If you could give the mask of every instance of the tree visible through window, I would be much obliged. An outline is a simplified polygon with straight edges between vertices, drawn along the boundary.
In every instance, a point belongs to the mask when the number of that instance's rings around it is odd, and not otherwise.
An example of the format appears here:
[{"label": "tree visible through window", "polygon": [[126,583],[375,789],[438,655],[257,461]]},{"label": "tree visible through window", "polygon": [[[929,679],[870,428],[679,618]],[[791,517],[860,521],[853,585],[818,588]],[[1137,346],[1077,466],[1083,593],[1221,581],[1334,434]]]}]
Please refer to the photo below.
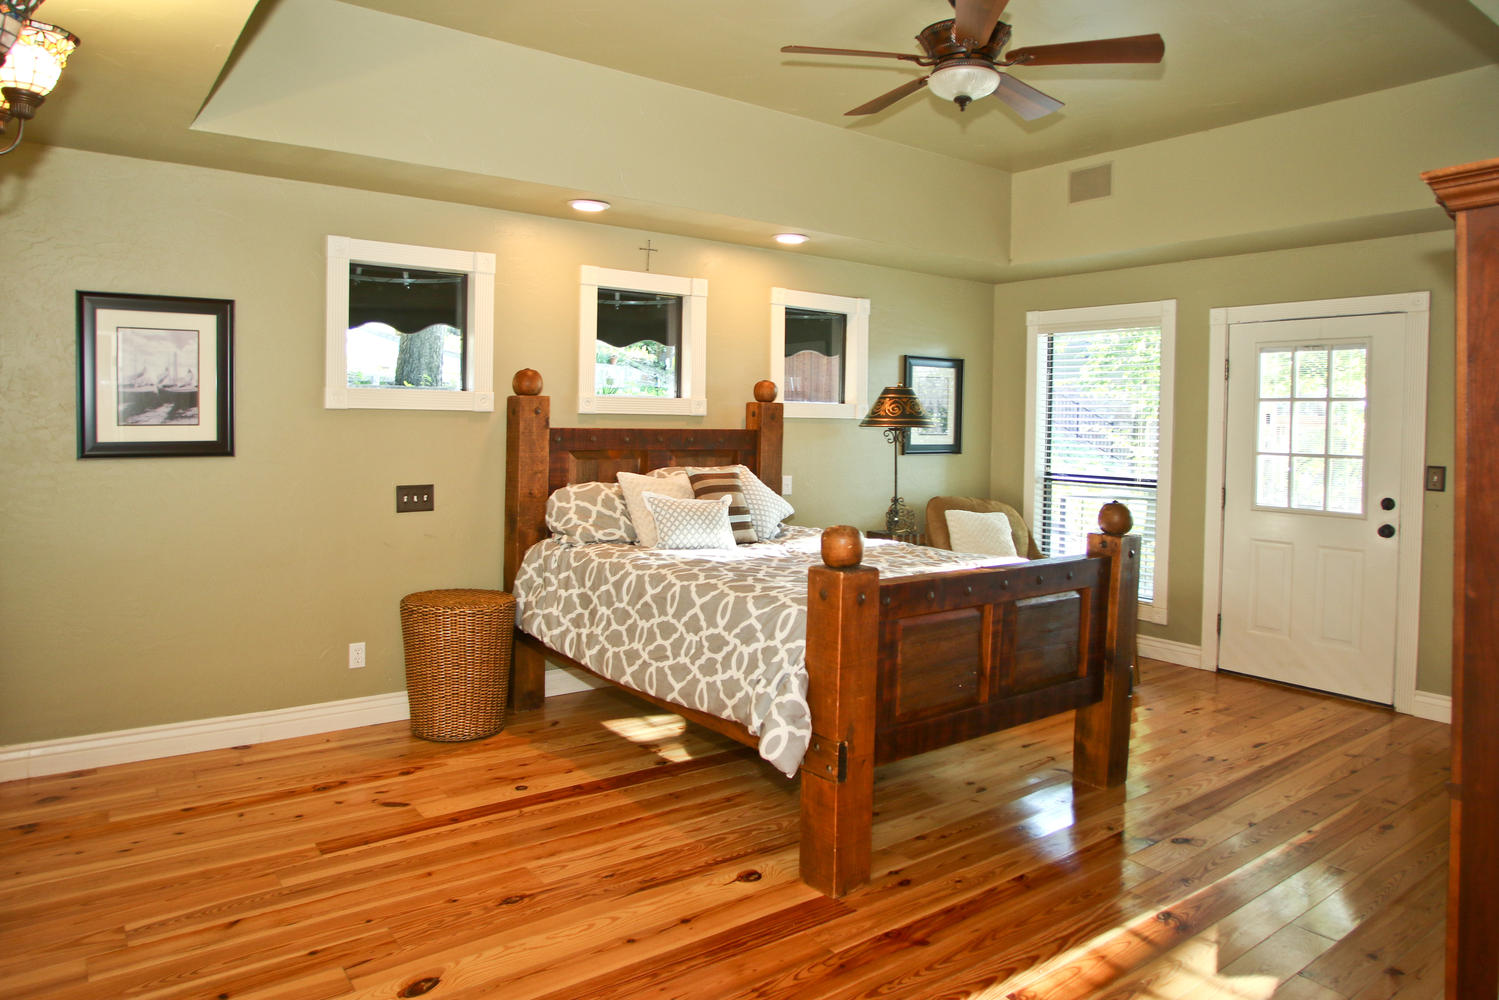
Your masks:
[{"label": "tree visible through window", "polygon": [[598,292],[595,367],[595,392],[599,395],[618,395],[640,397],[676,398],[681,395],[680,357],[682,334],[682,296],[609,288],[600,288]]},{"label": "tree visible through window", "polygon": [[349,313],[346,349],[347,386],[461,391],[468,388],[464,383],[468,287],[467,274],[351,262],[349,272]]}]

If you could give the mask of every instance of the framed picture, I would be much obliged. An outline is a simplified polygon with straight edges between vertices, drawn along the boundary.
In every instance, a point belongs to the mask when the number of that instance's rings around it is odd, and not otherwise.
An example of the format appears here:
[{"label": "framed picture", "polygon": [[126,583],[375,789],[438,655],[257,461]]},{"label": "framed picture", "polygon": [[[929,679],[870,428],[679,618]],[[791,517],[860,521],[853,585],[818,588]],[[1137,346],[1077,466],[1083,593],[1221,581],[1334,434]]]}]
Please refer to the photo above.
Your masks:
[{"label": "framed picture", "polygon": [[233,455],[233,300],[105,293],[81,291],[77,293],[79,458]]},{"label": "framed picture", "polygon": [[908,454],[961,454],[963,359],[956,359],[905,355],[903,359],[904,383],[915,391],[923,406],[936,420],[935,426],[925,429],[909,430],[904,452]]}]

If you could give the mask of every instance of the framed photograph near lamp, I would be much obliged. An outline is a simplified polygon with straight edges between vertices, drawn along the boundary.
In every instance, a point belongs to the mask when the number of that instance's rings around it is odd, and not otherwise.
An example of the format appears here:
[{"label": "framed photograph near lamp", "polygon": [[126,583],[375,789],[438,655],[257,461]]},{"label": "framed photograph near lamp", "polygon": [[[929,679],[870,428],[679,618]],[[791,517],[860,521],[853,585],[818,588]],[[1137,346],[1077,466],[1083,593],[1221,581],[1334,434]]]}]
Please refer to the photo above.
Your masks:
[{"label": "framed photograph near lamp", "polygon": [[914,390],[932,421],[932,427],[909,430],[904,449],[906,454],[961,454],[963,359],[904,355],[903,360],[904,375],[903,383]]}]

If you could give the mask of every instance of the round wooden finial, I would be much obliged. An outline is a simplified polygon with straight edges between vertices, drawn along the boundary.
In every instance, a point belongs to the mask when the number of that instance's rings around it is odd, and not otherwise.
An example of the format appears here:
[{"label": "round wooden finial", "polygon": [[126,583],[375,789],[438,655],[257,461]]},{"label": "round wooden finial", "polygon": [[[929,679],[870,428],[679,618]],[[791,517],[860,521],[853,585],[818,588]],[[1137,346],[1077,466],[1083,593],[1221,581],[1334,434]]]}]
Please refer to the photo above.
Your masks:
[{"label": "round wooden finial", "polygon": [[775,400],[777,393],[777,386],[772,380],[761,380],[756,383],[753,390],[754,399],[758,402],[763,403],[769,403]]},{"label": "round wooden finial", "polygon": [[1100,509],[1098,517],[1098,525],[1103,532],[1110,535],[1121,536],[1129,532],[1133,524],[1132,514],[1126,505],[1118,501],[1112,501],[1103,505]]},{"label": "round wooden finial", "polygon": [[863,538],[858,529],[847,525],[836,525],[823,530],[821,537],[821,552],[824,563],[831,568],[850,568],[860,564],[863,553]]},{"label": "round wooden finial", "polygon": [[516,372],[512,381],[512,388],[516,395],[527,396],[540,395],[543,385],[542,375],[534,369],[526,368]]}]

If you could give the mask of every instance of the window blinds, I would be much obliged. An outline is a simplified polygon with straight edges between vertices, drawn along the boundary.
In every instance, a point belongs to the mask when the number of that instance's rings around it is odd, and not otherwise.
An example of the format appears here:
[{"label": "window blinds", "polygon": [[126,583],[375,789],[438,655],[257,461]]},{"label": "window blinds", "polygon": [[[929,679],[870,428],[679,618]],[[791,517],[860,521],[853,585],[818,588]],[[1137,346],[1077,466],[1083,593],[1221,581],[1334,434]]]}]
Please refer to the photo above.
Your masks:
[{"label": "window blinds", "polygon": [[1161,356],[1162,332],[1159,326],[1127,329],[1055,332],[1041,335],[1038,380],[1040,390],[1035,504],[1038,545],[1050,556],[1080,553],[1086,549],[1086,534],[1097,529],[1098,508],[1112,499],[1125,503],[1134,515],[1134,532],[1142,535],[1141,601],[1148,604],[1154,591],[1155,537],[1160,451]]}]

